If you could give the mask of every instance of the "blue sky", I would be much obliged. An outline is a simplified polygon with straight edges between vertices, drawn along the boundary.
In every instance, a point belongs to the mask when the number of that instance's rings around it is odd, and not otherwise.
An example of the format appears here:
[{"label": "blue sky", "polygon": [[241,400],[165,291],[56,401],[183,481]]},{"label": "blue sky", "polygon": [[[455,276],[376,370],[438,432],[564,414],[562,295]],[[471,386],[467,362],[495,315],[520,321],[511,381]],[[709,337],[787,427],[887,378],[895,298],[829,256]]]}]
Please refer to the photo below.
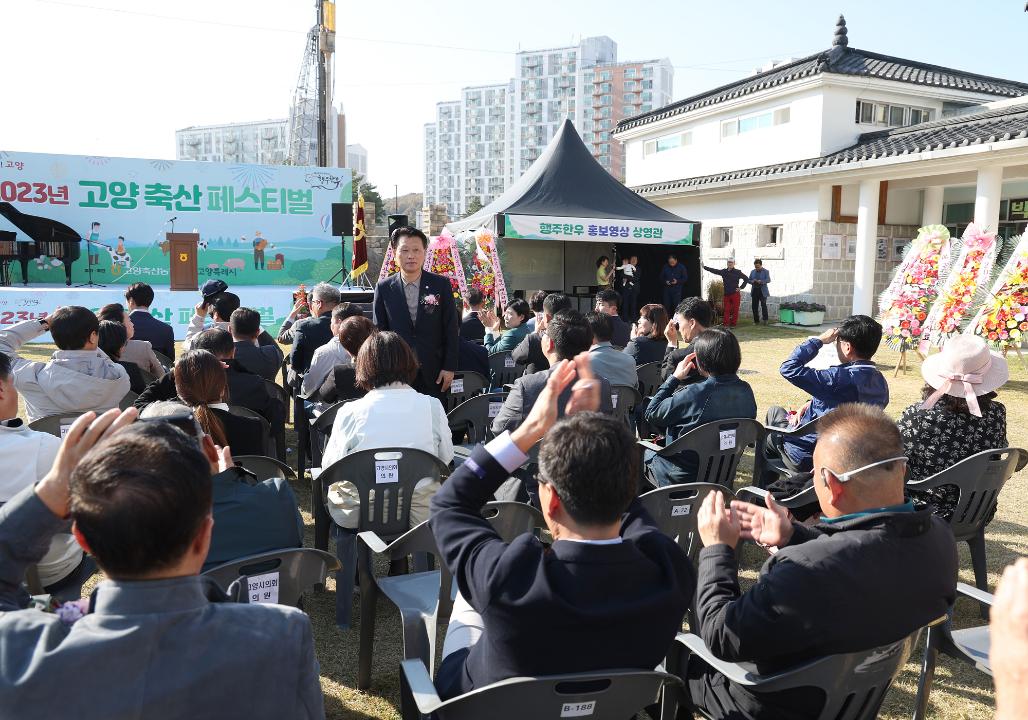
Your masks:
[{"label": "blue sky", "polygon": [[[458,98],[462,86],[504,81],[513,74],[515,51],[570,45],[582,37],[605,34],[617,41],[619,59],[669,58],[676,67],[675,99],[739,79],[769,60],[803,56],[829,47],[838,13],[846,14],[851,46],[998,77],[1028,81],[1028,20],[1023,0],[986,0],[974,4],[949,0],[828,2],[748,2],[525,0],[507,3],[457,0],[430,3],[407,0],[356,3],[339,1],[335,99],[346,106],[349,140],[369,148],[369,175],[385,196],[422,189],[422,125],[433,118],[435,102]],[[0,149],[81,154],[174,158],[174,130],[189,125],[286,116],[301,61],[305,33],[313,22],[312,0],[177,0],[8,0],[4,9],[4,39],[0,45],[6,110],[0,116]]]}]

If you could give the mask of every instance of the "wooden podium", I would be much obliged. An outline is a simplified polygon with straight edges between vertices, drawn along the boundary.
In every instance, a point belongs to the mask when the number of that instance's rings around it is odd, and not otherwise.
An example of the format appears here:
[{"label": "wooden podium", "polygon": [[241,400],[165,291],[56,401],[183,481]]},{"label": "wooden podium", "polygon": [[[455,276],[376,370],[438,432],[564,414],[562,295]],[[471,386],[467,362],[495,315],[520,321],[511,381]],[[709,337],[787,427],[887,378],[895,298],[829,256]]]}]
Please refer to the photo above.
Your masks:
[{"label": "wooden podium", "polygon": [[166,238],[169,245],[170,271],[170,289],[174,291],[179,290],[198,291],[198,276],[197,253],[199,234],[195,233],[167,233]]}]

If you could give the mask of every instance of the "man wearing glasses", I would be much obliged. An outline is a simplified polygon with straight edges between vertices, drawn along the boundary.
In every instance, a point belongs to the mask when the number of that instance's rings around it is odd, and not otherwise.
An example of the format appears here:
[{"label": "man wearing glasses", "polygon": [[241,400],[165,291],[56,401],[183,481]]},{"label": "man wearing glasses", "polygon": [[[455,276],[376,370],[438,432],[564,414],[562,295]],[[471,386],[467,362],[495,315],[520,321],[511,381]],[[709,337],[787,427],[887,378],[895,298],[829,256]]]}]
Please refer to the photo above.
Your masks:
[{"label": "man wearing glasses", "polygon": [[[905,458],[899,428],[881,409],[865,404],[844,404],[823,419],[813,457],[814,487],[821,510],[820,520],[813,528],[797,523],[767,494],[765,507],[733,500],[726,509],[721,491],[708,495],[697,515],[698,529],[704,548],[700,553],[696,609],[697,631],[712,654],[729,662],[756,662],[759,674],[768,675],[823,656],[871,649],[901,640],[947,612],[955,597],[958,564],[954,539],[946,523],[925,510],[915,511],[912,503],[904,501]],[[694,656],[683,674],[694,708],[703,708],[708,717],[817,717],[824,699],[816,689],[756,695],[730,681]],[[740,592],[735,547],[740,539],[753,540],[772,554],[762,568],[757,583],[745,593]]]}]

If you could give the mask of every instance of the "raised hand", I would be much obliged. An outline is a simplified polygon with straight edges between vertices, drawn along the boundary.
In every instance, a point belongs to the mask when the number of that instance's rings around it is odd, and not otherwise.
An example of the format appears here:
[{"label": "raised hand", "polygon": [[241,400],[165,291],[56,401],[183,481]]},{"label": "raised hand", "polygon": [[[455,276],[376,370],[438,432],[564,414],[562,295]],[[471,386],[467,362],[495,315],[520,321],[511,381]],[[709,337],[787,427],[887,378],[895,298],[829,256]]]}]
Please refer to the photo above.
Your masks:
[{"label": "raised hand", "polygon": [[589,352],[583,352],[575,357],[574,363],[577,373],[578,379],[572,387],[572,393],[565,410],[566,415],[587,411],[596,411],[600,408],[602,383],[594,375],[591,369]]},{"label": "raised hand", "polygon": [[788,510],[778,504],[769,492],[765,499],[766,508],[740,501],[732,501],[731,506],[738,516],[741,530],[741,538],[756,542],[766,547],[781,547],[787,544],[791,538],[793,531],[791,518]]},{"label": "raised hand", "polygon": [[702,504],[697,516],[697,529],[704,547],[720,544],[724,544],[734,549],[741,536],[741,523],[732,507],[725,507],[723,491],[718,490],[707,495]]},{"label": "raised hand", "polygon": [[680,381],[685,381],[692,370],[696,369],[696,352],[689,354],[679,362],[673,374]]},{"label": "raised hand", "polygon": [[511,439],[526,454],[530,448],[543,437],[556,421],[558,413],[557,406],[559,396],[575,378],[575,363],[562,359],[552,369],[545,386],[522,424],[511,433]]},{"label": "raised hand", "polygon": [[675,348],[677,347],[679,338],[676,322],[672,319],[665,327],[664,332],[665,337],[668,341],[669,345]]}]

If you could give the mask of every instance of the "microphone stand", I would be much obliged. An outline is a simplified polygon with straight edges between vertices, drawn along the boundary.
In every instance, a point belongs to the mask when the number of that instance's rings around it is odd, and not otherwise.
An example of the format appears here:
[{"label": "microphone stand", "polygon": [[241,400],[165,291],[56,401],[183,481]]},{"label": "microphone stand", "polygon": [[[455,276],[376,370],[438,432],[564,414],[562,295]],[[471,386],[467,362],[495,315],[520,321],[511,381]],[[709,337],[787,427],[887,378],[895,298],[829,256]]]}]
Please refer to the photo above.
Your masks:
[{"label": "microphone stand", "polygon": [[92,264],[90,261],[89,245],[95,245],[109,249],[109,246],[88,239],[84,239],[87,244],[87,269],[88,279],[87,283],[77,285],[76,287],[106,287],[105,285],[96,283],[93,282],[93,275]]}]

